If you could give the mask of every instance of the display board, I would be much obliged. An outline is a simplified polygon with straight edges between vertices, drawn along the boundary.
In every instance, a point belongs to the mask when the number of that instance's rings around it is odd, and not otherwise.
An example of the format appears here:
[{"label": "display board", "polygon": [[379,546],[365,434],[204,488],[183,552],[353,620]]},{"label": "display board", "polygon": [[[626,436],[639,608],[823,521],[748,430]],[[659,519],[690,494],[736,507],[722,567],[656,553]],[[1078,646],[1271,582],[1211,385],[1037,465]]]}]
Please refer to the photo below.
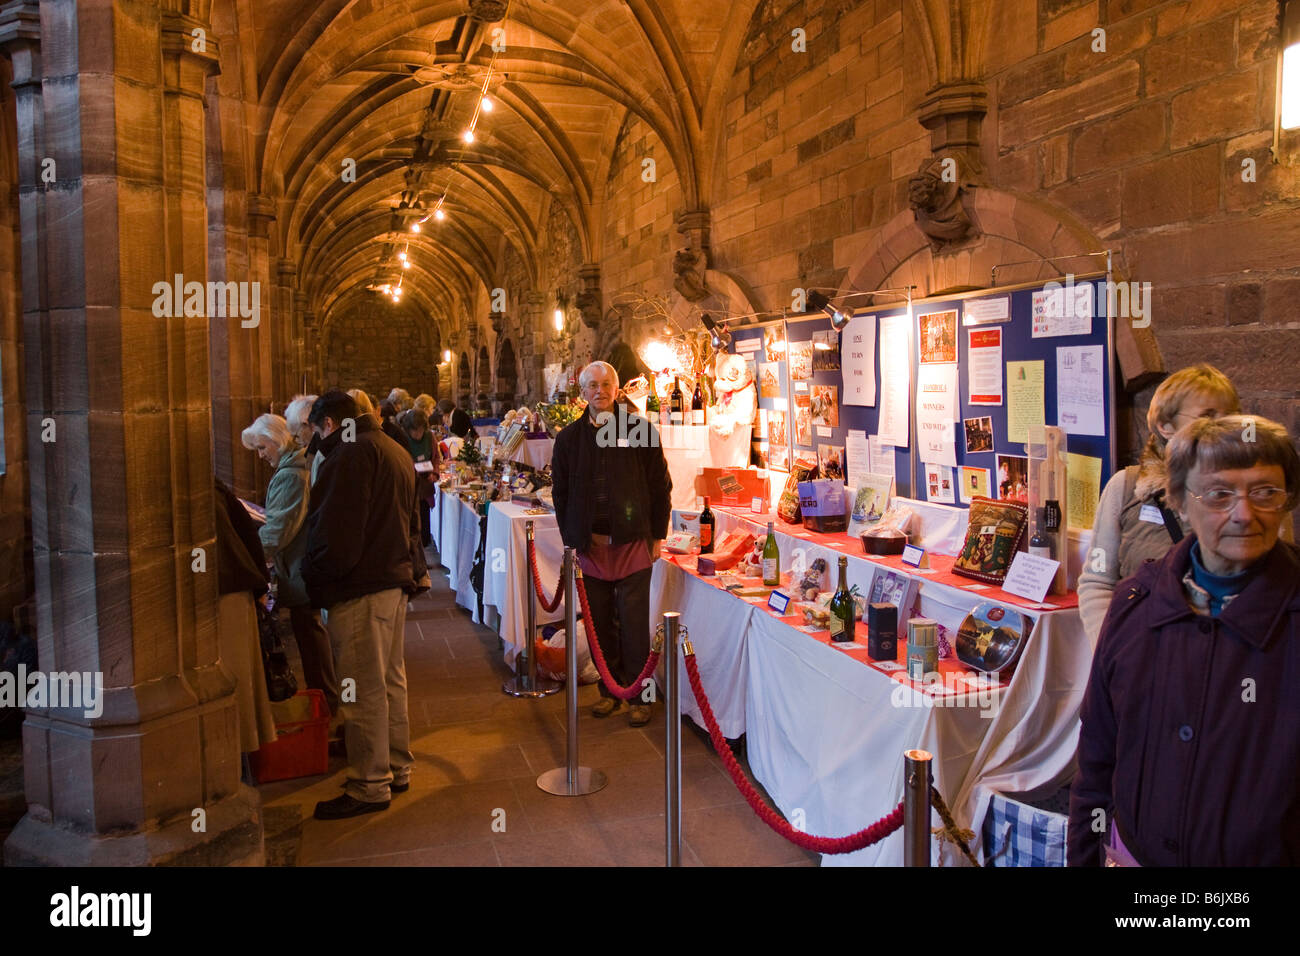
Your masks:
[{"label": "display board", "polygon": [[[1088,507],[1114,471],[1113,353],[1105,276],[1092,276],[1063,283],[1016,286],[860,310],[838,339],[825,315],[804,316],[733,331],[732,349],[755,360],[755,379],[767,421],[783,415],[785,443],[779,454],[765,429],[768,467],[785,471],[789,456],[804,453],[844,466],[849,433],[865,435],[873,447],[872,461],[880,462],[882,423],[907,443],[890,446],[898,494],[963,507],[976,493],[996,498],[1027,496],[1026,439],[1030,423],[1057,425],[1066,430],[1072,485],[1082,482],[1070,526],[1091,527]],[[870,404],[846,404],[845,382]],[[907,329],[906,363],[900,335]],[[892,415],[886,408],[893,385]],[[844,340],[856,332],[857,346]],[[828,357],[827,342],[839,360]]]}]

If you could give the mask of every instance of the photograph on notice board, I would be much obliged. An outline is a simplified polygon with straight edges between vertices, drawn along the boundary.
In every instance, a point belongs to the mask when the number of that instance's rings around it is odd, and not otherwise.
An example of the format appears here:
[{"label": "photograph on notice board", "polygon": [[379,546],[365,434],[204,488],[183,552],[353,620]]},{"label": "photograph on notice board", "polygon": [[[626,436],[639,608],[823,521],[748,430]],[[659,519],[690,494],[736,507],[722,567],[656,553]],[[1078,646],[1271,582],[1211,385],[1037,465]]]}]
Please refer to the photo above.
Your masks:
[{"label": "photograph on notice board", "polygon": [[921,364],[953,363],[957,362],[957,310],[950,311],[919,315],[919,330],[921,350]]},{"label": "photograph on notice board", "polygon": [[991,497],[989,485],[990,481],[990,469],[967,466],[960,466],[960,494],[961,502],[968,504],[977,496],[982,497]]},{"label": "photograph on notice board", "polygon": [[787,444],[786,427],[786,412],[782,411],[768,410],[767,415],[767,437],[773,446]]},{"label": "photograph on notice board", "polygon": [[761,398],[775,398],[781,396],[780,386],[779,367],[773,363],[758,363],[758,378]]},{"label": "photograph on notice board", "polygon": [[765,330],[763,338],[766,362],[782,362],[786,357],[786,350],[787,346],[785,337],[784,326],[779,325],[770,327]]},{"label": "photograph on notice board", "polygon": [[811,446],[812,424],[811,419],[810,396],[806,393],[795,395],[794,430],[795,444],[802,446]]},{"label": "photograph on notice board", "polygon": [[829,385],[814,385],[812,389],[811,404],[811,418],[813,424],[834,427],[838,427],[839,419],[838,387]]},{"label": "photograph on notice board", "polygon": [[952,504],[956,502],[956,490],[953,486],[953,473],[954,469],[948,466],[929,463],[925,463],[925,479],[928,493],[927,500],[934,502]]},{"label": "photograph on notice board", "polygon": [[815,331],[812,336],[813,352],[813,371],[836,370],[841,368],[839,344],[839,333],[833,330]]},{"label": "photograph on notice board", "polygon": [[788,447],[784,445],[778,446],[772,445],[769,451],[768,462],[768,468],[772,470],[785,471],[789,471],[789,454]]},{"label": "photograph on notice board", "polygon": [[805,381],[811,379],[813,368],[813,343],[809,341],[788,343],[787,350],[791,379],[795,381]]},{"label": "photograph on notice board", "polygon": [[993,451],[993,429],[991,416],[963,419],[966,442],[966,453],[988,452]]},{"label": "photograph on notice board", "polygon": [[817,445],[821,478],[845,480],[844,461],[844,447],[824,444]]},{"label": "photograph on notice board", "polygon": [[1021,456],[997,455],[997,498],[1028,503],[1028,458]]}]

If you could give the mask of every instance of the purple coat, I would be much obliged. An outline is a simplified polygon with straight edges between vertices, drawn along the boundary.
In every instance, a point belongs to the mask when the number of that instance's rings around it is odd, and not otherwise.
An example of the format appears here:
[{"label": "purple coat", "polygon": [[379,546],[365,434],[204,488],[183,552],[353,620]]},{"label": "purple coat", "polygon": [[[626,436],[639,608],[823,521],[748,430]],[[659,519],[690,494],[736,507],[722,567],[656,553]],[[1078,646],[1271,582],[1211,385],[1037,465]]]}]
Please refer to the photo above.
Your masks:
[{"label": "purple coat", "polygon": [[1191,535],[1160,560],[1149,563],[1118,585],[1101,632],[1082,708],[1078,756],[1079,770],[1071,788],[1068,864],[1099,865],[1103,836],[1092,829],[1093,809],[1101,807],[1139,863],[1151,866],[1300,865],[1300,548],[1279,541],[1242,592],[1214,618],[1199,615],[1188,606],[1182,579],[1190,568]]}]

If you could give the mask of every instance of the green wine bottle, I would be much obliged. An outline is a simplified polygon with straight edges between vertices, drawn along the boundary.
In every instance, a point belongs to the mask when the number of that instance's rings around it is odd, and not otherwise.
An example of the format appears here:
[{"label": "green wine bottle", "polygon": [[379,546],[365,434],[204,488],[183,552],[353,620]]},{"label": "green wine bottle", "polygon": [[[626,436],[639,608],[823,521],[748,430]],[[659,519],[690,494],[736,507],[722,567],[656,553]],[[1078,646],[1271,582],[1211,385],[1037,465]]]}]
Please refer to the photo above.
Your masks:
[{"label": "green wine bottle", "polygon": [[762,566],[763,570],[763,583],[765,587],[779,587],[781,583],[780,574],[780,559],[778,546],[774,531],[774,523],[769,521],[766,541],[763,550]]},{"label": "green wine bottle", "polygon": [[830,617],[829,624],[831,642],[851,642],[855,640],[855,603],[847,584],[847,556],[839,556],[839,565],[838,586],[829,604]]}]

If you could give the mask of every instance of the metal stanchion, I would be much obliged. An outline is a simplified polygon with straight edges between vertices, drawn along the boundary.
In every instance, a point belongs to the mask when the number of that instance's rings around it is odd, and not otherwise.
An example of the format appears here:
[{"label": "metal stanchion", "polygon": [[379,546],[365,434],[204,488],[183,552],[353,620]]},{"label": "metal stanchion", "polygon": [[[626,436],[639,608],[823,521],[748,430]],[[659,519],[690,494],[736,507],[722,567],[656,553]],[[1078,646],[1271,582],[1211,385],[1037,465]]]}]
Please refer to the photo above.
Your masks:
[{"label": "metal stanchion", "polygon": [[678,670],[680,613],[676,612],[663,612],[664,653],[664,674],[666,698],[666,761],[665,765],[666,803],[666,866],[673,867],[681,866],[681,725],[680,682]]},{"label": "metal stanchion", "polygon": [[[536,617],[536,601],[531,564],[525,569],[527,598],[527,638],[517,664],[517,675],[503,683],[503,692],[514,697],[540,698],[559,692],[560,682],[544,678],[538,678],[536,668],[536,655],[533,650],[537,632]],[[535,542],[534,522],[530,519],[525,525],[527,543]],[[529,559],[525,550],[525,563]]]},{"label": "metal stanchion", "polygon": [[916,749],[905,751],[904,834],[904,865],[908,867],[930,867],[931,802],[930,797],[932,755],[927,751]]},{"label": "metal stanchion", "polygon": [[[538,788],[555,795],[585,795],[602,789],[608,782],[604,773],[593,768],[578,766],[578,694],[577,633],[578,603],[576,582],[578,570],[574,549],[566,547],[564,554],[566,645],[566,660],[567,762],[565,767],[555,768],[542,773],[537,780]],[[588,639],[595,641],[597,635],[591,634]]]}]

